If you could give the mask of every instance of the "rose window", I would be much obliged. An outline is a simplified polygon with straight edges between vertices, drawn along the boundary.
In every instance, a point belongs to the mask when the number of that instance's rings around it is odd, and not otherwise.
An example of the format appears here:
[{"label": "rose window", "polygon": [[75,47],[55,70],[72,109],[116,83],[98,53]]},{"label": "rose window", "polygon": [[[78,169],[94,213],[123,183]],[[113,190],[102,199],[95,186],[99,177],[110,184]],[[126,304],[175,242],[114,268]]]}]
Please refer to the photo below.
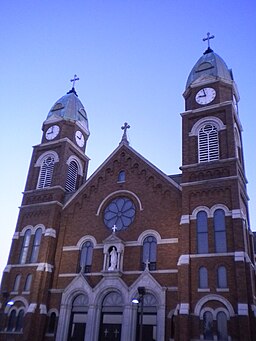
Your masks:
[{"label": "rose window", "polygon": [[118,197],[113,200],[106,208],[104,212],[104,222],[106,226],[110,229],[112,229],[115,224],[117,230],[120,230],[125,229],[134,221],[135,215],[135,206],[131,200],[125,197]]}]

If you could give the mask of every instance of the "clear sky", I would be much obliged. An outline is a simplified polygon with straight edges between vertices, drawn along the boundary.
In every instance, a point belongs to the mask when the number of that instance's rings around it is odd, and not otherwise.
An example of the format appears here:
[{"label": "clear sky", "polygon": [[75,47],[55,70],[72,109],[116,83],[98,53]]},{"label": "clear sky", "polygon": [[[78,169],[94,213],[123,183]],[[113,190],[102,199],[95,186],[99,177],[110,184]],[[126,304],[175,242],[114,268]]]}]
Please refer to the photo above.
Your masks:
[{"label": "clear sky", "polygon": [[122,136],[121,126],[126,120],[131,126],[128,135],[132,147],[167,174],[179,173],[181,162],[181,113],[184,109],[183,93],[189,72],[207,47],[202,40],[208,31],[216,37],[211,42],[212,49],[221,56],[232,70],[240,93],[239,114],[244,129],[243,140],[250,201],[251,227],[256,231],[256,178],[255,174],[256,156],[255,122],[256,104],[256,0],[250,0],[106,0],[10,0],[2,2],[0,12],[1,65],[0,92],[1,114],[1,164],[0,173],[2,181],[0,194],[1,200],[0,211],[1,227],[0,250],[0,273],[6,264],[12,237],[14,232],[26,179],[33,146],[40,143],[42,134],[41,127],[52,105],[71,88],[70,80],[76,72],[80,79],[76,86],[79,97],[87,111],[91,134],[87,146],[87,155],[91,158],[89,172],[93,172],[117,146]]}]

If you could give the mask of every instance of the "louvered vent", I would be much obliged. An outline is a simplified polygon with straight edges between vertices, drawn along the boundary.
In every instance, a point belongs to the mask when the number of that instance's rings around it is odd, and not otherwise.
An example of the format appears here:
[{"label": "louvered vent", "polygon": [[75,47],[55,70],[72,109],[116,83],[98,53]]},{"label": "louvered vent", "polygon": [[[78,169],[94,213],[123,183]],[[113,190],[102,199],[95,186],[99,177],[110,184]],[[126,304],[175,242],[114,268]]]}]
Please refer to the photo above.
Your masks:
[{"label": "louvered vent", "polygon": [[219,150],[218,131],[215,125],[210,124],[206,124],[200,129],[199,134],[199,162],[206,162],[219,159]]},{"label": "louvered vent", "polygon": [[76,162],[75,161],[71,161],[68,168],[68,172],[67,177],[65,189],[68,192],[72,192],[76,190],[76,186],[78,171],[78,166]]},{"label": "louvered vent", "polygon": [[41,188],[50,187],[51,185],[52,178],[54,166],[54,157],[50,156],[44,160],[42,165],[41,168],[38,186],[38,188]]}]

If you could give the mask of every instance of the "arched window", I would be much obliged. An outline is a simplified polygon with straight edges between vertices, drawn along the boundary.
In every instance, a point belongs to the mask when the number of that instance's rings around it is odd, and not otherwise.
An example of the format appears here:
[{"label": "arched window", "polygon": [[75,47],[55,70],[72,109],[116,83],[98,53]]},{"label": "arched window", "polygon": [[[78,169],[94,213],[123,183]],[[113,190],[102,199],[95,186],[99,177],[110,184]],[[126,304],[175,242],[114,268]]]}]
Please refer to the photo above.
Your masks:
[{"label": "arched window", "polygon": [[88,273],[91,271],[92,260],[93,246],[92,242],[90,241],[86,241],[82,246],[80,260],[80,266],[83,272]]},{"label": "arched window", "polygon": [[215,244],[215,251],[218,253],[223,252],[227,252],[226,234],[225,217],[225,212],[221,209],[217,209],[214,213],[214,224]]},{"label": "arched window", "polygon": [[208,272],[206,268],[204,267],[200,267],[199,270],[199,288],[203,289],[208,288]]},{"label": "arched window", "polygon": [[199,162],[206,162],[219,159],[219,144],[218,131],[216,126],[212,123],[206,123],[200,128],[198,136],[198,150]]},{"label": "arched window", "polygon": [[24,310],[22,310],[24,309],[20,310],[17,316],[16,322],[15,331],[18,332],[22,331],[24,322]]},{"label": "arched window", "polygon": [[197,214],[197,253],[208,253],[208,230],[207,217],[207,213],[204,211],[199,211]]},{"label": "arched window", "polygon": [[21,276],[19,273],[15,278],[13,289],[14,292],[18,292],[20,284]]},{"label": "arched window", "polygon": [[69,163],[67,177],[66,181],[65,190],[68,192],[72,192],[76,190],[77,181],[78,173],[78,165],[76,161],[73,160]]},{"label": "arched window", "polygon": [[38,185],[37,187],[40,188],[50,187],[51,185],[53,172],[54,166],[55,161],[53,156],[47,155],[49,156],[46,156],[42,163],[39,176]]},{"label": "arched window", "polygon": [[229,340],[228,339],[228,334],[227,321],[227,317],[225,313],[223,312],[219,312],[217,315],[217,334],[218,340],[225,341]]},{"label": "arched window", "polygon": [[28,274],[26,278],[25,284],[24,286],[24,290],[25,292],[29,292],[31,287],[32,279],[32,274]]},{"label": "arched window", "polygon": [[217,270],[217,284],[218,288],[227,288],[227,271],[225,267],[226,266],[219,266]]},{"label": "arched window", "polygon": [[204,340],[212,340],[214,339],[213,334],[213,316],[211,312],[207,311],[206,311],[203,316],[203,332]]},{"label": "arched window", "polygon": [[15,329],[16,317],[16,310],[14,309],[10,312],[8,320],[7,331],[13,331]]},{"label": "arched window", "polygon": [[56,333],[55,332],[56,326],[57,316],[55,312],[51,312],[50,316],[48,316],[48,320],[47,333],[52,334]]},{"label": "arched window", "polygon": [[24,235],[23,240],[23,242],[20,254],[19,262],[20,264],[24,264],[26,263],[27,257],[29,246],[31,234],[31,230],[27,230]]},{"label": "arched window", "polygon": [[144,270],[147,265],[148,265],[149,270],[156,270],[156,266],[157,248],[157,242],[155,237],[153,236],[149,236],[145,238],[143,242],[143,249],[142,266]]},{"label": "arched window", "polygon": [[30,262],[33,263],[37,262],[38,258],[39,250],[41,241],[42,233],[42,229],[40,228],[38,228],[35,233],[34,238],[33,244],[32,251],[30,259]]},{"label": "arched window", "polygon": [[118,182],[125,182],[126,178],[126,174],[124,170],[123,170],[119,172],[118,177]]}]

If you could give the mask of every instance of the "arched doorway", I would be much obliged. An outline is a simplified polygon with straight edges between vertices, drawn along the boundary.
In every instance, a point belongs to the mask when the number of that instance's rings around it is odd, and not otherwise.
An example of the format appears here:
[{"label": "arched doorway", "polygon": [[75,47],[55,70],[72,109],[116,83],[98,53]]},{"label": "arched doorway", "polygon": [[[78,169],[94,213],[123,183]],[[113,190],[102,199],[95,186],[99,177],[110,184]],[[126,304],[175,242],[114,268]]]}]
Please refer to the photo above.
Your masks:
[{"label": "arched doorway", "polygon": [[104,299],[102,303],[101,316],[101,321],[100,330],[99,341],[121,341],[121,334],[123,315],[123,300],[121,295],[117,292],[112,292],[107,294]]},{"label": "arched doorway", "polygon": [[142,327],[140,323],[141,321],[141,306],[142,308],[141,302],[138,306],[137,321],[137,326],[136,341],[140,340],[139,339],[140,328],[142,328],[142,340],[152,341],[156,341],[157,339],[157,302],[155,297],[151,294],[146,294],[143,298],[143,305],[142,318],[143,316],[142,323]]},{"label": "arched doorway", "polygon": [[69,331],[68,341],[84,341],[86,326],[87,319],[88,305],[88,297],[83,294],[79,294],[81,295],[76,296],[72,304],[71,316],[70,320]]}]

